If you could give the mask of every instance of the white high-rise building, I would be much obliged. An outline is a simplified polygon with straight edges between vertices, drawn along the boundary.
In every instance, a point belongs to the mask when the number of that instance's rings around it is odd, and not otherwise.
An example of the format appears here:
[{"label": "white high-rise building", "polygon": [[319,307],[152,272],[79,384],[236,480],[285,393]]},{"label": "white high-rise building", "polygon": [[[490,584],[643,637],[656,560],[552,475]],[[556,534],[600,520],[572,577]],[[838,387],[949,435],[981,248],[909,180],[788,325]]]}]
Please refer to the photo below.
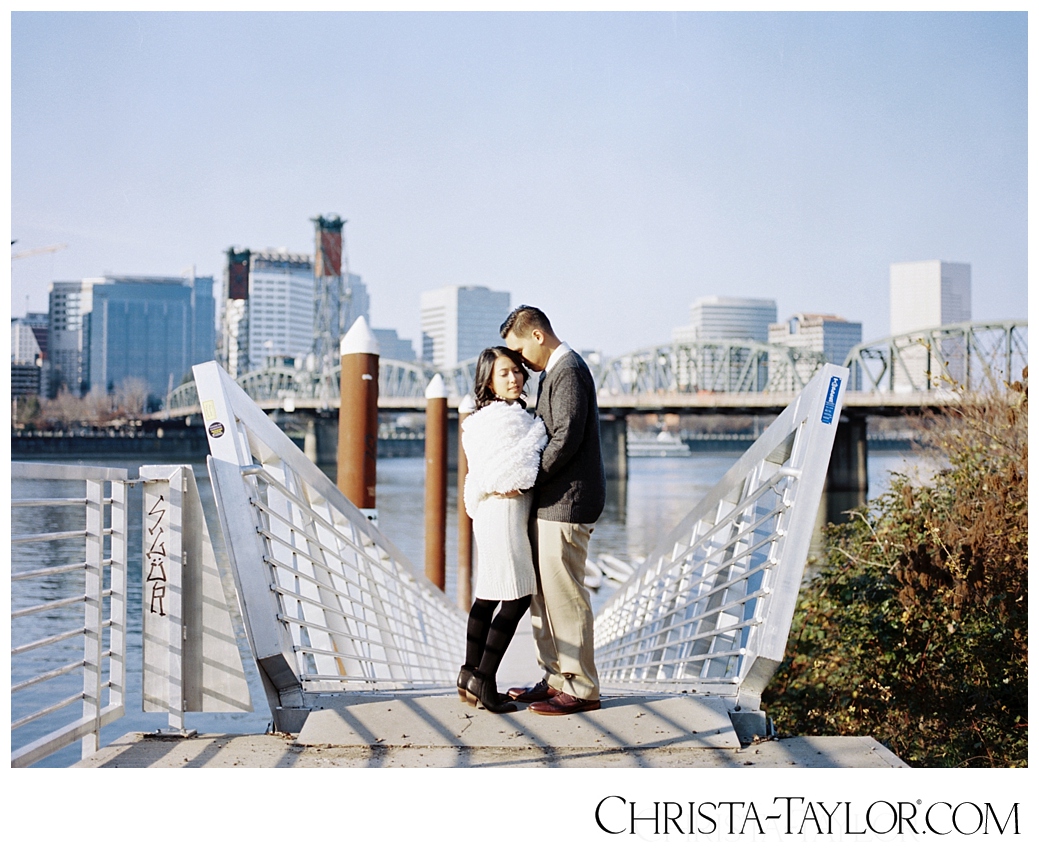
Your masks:
[{"label": "white high-rise building", "polygon": [[233,377],[262,368],[270,361],[286,362],[304,358],[311,350],[313,339],[313,323],[315,307],[315,284],[312,260],[309,255],[290,253],[284,249],[252,252],[248,254],[248,287],[235,297],[225,270],[221,349],[226,368]]},{"label": "white high-rise building", "polygon": [[673,330],[672,338],[675,343],[694,341],[740,340],[767,341],[769,325],[777,321],[777,306],[775,300],[767,299],[709,296],[694,301],[690,310],[690,324]]},{"label": "white high-rise building", "polygon": [[[890,264],[890,332],[892,336],[957,324],[971,320],[971,268],[969,264],[930,260]],[[901,363],[894,366],[894,388],[899,391],[928,389],[941,383],[942,377],[957,382],[964,379],[966,371],[966,356],[956,338],[941,343],[943,360],[939,360],[922,346],[903,350]]]},{"label": "white high-rise building", "polygon": [[42,354],[36,335],[31,326],[22,319],[12,319],[11,326],[11,363],[19,365],[36,365]]},{"label": "white high-rise building", "polygon": [[[301,363],[313,351],[316,296],[312,256],[288,252],[285,248],[260,251],[240,251],[232,265],[248,272],[248,277],[232,285],[229,279],[235,276],[225,269],[221,326],[221,357],[229,373],[235,378],[271,363],[284,365]],[[343,297],[341,303],[341,328],[347,331],[357,318],[369,316],[369,298],[366,284],[358,274],[344,272]]]},{"label": "white high-rise building", "polygon": [[932,327],[941,327],[971,320],[971,266],[966,263],[954,263],[932,260],[890,264],[890,332],[892,336]]},{"label": "white high-rise building", "polygon": [[444,370],[476,356],[485,348],[502,344],[499,327],[510,311],[511,293],[493,291],[486,286],[451,286],[423,292],[420,297],[422,344],[422,360]]}]

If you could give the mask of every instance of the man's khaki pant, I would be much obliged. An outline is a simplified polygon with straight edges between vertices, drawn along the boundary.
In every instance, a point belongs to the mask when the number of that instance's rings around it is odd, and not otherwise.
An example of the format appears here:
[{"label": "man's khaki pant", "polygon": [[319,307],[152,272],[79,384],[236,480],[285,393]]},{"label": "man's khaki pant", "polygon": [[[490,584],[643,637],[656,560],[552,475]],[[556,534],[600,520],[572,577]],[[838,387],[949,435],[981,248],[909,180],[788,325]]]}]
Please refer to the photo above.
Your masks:
[{"label": "man's khaki pant", "polygon": [[532,597],[531,620],[540,665],[550,686],[580,699],[594,700],[599,698],[599,683],[594,661],[594,625],[590,598],[584,581],[589,542],[593,527],[587,524],[567,523],[543,520],[533,517],[530,526],[530,534],[538,580],[538,592]]}]

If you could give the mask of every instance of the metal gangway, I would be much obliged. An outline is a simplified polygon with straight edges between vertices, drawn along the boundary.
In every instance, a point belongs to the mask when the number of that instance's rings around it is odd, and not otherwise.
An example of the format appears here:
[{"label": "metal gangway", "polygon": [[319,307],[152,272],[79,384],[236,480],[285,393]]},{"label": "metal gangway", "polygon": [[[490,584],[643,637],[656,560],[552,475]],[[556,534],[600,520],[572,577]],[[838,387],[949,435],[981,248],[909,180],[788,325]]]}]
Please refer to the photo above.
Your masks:
[{"label": "metal gangway", "polygon": [[[220,572],[233,577],[232,593],[277,732],[299,733],[309,714],[350,698],[450,693],[464,653],[466,616],[364,516],[215,362],[195,366],[196,384],[211,452],[208,469],[230,569],[218,569],[190,466],[144,466],[136,479],[121,473],[74,473],[86,482],[86,496],[47,500],[85,508],[85,529],[72,533],[15,535],[14,548],[59,537],[86,541],[86,560],[66,567],[44,567],[13,576],[13,585],[72,572],[85,573],[85,589],[62,602],[67,609],[85,608],[85,622],[64,632],[82,648],[60,671],[83,673],[83,687],[60,705],[82,704],[82,716],[12,754],[12,765],[25,766],[79,739],[85,756],[97,749],[101,725],[122,715],[126,680],[126,491],[141,488],[144,710],[168,712],[171,733],[183,732],[184,711],[248,711],[248,692]],[[723,704],[740,736],[769,734],[760,694],[782,660],[848,381],[848,368],[826,365],[709,493],[606,603],[596,619],[596,658],[604,694],[704,697]],[[12,622],[48,608],[16,604]],[[39,475],[39,465],[15,465],[14,475]],[[12,663],[18,650],[55,643],[15,640]],[[54,679],[54,675],[18,678],[23,686]],[[22,714],[20,724],[48,712]]]},{"label": "metal gangway", "polygon": [[[465,615],[402,556],[216,363],[195,366],[195,377],[211,449],[210,475],[249,634],[278,729],[295,732],[311,710],[326,705],[329,694],[363,691],[409,692],[451,687],[464,653]],[[763,733],[760,694],[782,659],[816,517],[848,377],[848,369],[828,364],[604,607],[596,621],[596,659],[605,692],[696,693],[724,698],[733,714]]]}]

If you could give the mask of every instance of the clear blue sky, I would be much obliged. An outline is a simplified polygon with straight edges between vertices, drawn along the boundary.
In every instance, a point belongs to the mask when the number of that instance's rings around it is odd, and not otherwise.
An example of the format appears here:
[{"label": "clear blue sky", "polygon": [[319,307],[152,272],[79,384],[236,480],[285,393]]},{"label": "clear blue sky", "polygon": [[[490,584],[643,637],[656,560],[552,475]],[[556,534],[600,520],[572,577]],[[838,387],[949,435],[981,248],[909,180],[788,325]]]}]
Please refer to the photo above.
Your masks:
[{"label": "clear blue sky", "polygon": [[15,13],[12,17],[12,235],[15,252],[65,242],[64,251],[12,261],[12,315],[45,308],[48,282],[114,273],[176,274],[190,267],[219,278],[229,245],[312,252],[314,215],[335,212],[345,218],[349,264],[369,285],[373,324],[417,339],[419,292],[449,284],[480,284],[511,293],[513,302],[541,305],[570,344],[615,354],[668,341],[696,298],[712,294],[776,298],[781,319],[800,311],[836,313],[863,323],[866,340],[888,333],[889,263],[934,258],[972,264],[974,318],[1024,317],[1027,312],[1027,25],[1025,13],[662,13],[542,14]]}]

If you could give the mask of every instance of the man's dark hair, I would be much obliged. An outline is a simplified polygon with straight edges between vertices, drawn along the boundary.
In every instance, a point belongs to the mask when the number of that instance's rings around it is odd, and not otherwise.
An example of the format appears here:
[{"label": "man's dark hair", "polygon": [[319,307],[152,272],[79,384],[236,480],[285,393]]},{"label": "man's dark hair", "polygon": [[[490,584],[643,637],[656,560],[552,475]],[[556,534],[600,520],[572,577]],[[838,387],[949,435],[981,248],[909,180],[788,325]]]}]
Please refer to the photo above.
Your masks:
[{"label": "man's dark hair", "polygon": [[534,329],[539,329],[545,334],[555,335],[548,317],[538,308],[525,305],[521,305],[512,311],[500,327],[500,334],[503,339],[511,332],[520,337],[525,337]]}]

